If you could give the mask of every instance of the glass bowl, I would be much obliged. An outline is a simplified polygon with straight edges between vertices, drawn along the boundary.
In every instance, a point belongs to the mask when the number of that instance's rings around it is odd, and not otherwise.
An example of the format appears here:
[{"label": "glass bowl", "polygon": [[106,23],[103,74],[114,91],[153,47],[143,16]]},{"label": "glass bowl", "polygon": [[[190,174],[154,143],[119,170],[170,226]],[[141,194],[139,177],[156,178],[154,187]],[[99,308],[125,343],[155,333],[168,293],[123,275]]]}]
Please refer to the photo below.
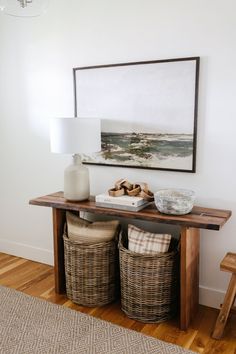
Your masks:
[{"label": "glass bowl", "polygon": [[194,201],[195,201],[195,192],[191,190],[181,189],[163,189],[154,193],[154,198],[155,204],[157,208],[160,212],[165,214],[180,215],[188,214],[192,210]]}]

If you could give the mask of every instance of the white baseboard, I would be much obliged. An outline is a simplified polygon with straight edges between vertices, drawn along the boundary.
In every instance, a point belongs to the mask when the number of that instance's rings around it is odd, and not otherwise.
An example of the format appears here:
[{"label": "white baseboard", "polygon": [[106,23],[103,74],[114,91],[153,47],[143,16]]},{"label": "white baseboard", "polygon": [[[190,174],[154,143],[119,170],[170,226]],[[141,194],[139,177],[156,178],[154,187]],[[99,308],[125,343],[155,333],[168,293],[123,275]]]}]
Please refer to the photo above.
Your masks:
[{"label": "white baseboard", "polygon": [[221,290],[210,288],[203,286],[200,285],[199,290],[199,303],[206,306],[219,309],[220,306],[223,302],[225,294],[225,292]]},{"label": "white baseboard", "polygon": [[0,252],[31,260],[42,263],[46,264],[53,265],[54,262],[53,257],[53,252],[49,250],[35,247],[20,243],[14,242],[9,241],[5,239],[0,239]]}]

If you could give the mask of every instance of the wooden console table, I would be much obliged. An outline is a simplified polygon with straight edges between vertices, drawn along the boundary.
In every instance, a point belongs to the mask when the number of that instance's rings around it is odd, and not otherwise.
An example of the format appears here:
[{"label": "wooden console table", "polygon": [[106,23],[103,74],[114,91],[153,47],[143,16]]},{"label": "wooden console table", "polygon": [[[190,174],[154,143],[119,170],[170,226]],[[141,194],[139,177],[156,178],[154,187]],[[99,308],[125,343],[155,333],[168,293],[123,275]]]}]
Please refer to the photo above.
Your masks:
[{"label": "wooden console table", "polygon": [[225,210],[206,208],[195,206],[190,214],[179,216],[165,215],[158,212],[154,203],[141,211],[137,212],[132,212],[115,209],[97,207],[92,197],[90,201],[76,202],[69,202],[64,199],[62,192],[56,193],[30,200],[29,204],[41,206],[51,207],[53,212],[54,257],[55,285],[55,291],[60,294],[65,292],[64,250],[62,237],[66,210],[87,212],[118,217],[131,218],[159,223],[172,224],[180,226],[180,245],[181,243],[180,259],[180,329],[186,330],[197,311],[199,300],[199,241],[200,229],[204,229],[219,230],[231,216],[231,211]]}]

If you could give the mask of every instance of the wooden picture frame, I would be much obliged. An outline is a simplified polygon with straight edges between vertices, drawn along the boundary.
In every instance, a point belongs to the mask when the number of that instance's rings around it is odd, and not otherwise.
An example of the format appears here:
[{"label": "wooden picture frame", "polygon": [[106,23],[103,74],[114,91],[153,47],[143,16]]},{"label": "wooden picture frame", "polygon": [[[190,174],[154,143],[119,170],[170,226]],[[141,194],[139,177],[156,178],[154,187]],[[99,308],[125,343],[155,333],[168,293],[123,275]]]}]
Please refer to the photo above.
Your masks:
[{"label": "wooden picture frame", "polygon": [[130,167],[185,172],[195,172],[196,168],[197,113],[200,57],[195,57],[182,58],[113,64],[79,67],[73,69],[75,105],[75,117],[96,117],[102,119],[102,152],[83,157],[84,163],[108,166]]}]

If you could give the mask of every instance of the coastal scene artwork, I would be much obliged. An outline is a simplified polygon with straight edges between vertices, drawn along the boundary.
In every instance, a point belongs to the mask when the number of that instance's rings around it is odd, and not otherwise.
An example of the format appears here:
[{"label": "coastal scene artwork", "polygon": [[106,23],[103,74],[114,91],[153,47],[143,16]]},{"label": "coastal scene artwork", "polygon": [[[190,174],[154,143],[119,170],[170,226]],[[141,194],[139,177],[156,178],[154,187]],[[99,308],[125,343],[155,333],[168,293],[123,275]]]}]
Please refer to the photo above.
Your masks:
[{"label": "coastal scene artwork", "polygon": [[83,159],[85,163],[129,167],[171,170],[176,171],[195,172],[196,142],[197,97],[199,62],[199,57],[157,61],[75,68],[74,72],[75,94],[75,116],[82,117],[96,117],[101,119],[101,138],[102,144],[100,152],[90,155],[85,155]]}]

